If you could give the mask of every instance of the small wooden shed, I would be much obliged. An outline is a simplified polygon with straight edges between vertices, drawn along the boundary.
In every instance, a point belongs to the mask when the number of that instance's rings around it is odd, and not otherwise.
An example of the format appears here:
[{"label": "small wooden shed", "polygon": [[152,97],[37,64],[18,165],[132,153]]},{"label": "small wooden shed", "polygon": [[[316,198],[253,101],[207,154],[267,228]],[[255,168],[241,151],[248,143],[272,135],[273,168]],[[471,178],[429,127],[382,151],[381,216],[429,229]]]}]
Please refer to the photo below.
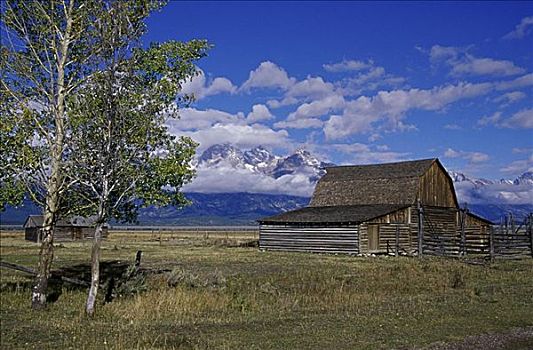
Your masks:
[{"label": "small wooden shed", "polygon": [[[54,238],[55,241],[69,241],[93,238],[94,236],[94,218],[86,218],[78,216],[67,219],[62,219],[57,222],[55,227]],[[42,230],[44,221],[44,217],[41,215],[29,215],[23,226],[25,230],[25,240],[36,242],[41,242],[42,238]],[[104,225],[102,232],[102,238],[106,238],[108,235],[108,226]]]},{"label": "small wooden shed", "polygon": [[309,206],[304,208],[261,219],[259,245],[262,250],[279,250],[358,254],[373,253],[386,253],[398,248],[407,253],[414,253],[418,247],[418,237],[421,229],[427,233],[443,236],[456,236],[467,231],[471,234],[485,234],[492,223],[480,217],[462,210],[458,203],[452,180],[438,159],[421,160],[382,164],[330,167],[317,184]]}]

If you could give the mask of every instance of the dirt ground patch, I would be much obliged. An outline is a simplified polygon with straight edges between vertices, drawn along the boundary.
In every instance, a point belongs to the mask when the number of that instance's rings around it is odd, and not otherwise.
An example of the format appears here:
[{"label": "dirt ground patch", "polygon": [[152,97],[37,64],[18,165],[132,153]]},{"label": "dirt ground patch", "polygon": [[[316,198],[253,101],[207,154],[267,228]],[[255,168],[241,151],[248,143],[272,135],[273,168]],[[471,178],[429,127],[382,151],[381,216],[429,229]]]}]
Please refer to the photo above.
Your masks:
[{"label": "dirt ground patch", "polygon": [[533,349],[533,327],[527,328],[514,328],[508,332],[500,333],[491,333],[474,336],[468,336],[463,340],[458,342],[444,343],[436,343],[424,348],[424,350],[475,350],[479,349],[490,350],[528,350]]}]

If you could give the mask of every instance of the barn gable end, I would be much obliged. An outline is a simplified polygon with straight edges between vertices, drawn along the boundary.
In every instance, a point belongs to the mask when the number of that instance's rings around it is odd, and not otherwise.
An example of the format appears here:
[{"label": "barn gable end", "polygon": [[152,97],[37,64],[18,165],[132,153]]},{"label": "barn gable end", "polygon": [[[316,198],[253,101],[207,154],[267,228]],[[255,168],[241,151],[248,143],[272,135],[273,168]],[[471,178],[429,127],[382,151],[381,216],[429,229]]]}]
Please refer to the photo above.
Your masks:
[{"label": "barn gable end", "polygon": [[435,161],[435,159],[372,165],[344,166],[327,168],[327,173],[318,182],[309,206],[366,205],[372,204],[411,205],[418,196],[420,185],[420,177],[425,174]]},{"label": "barn gable end", "polygon": [[421,204],[425,205],[443,207],[450,207],[459,208],[459,206],[455,192],[452,179],[447,172],[438,159],[435,159],[430,166],[420,177],[417,199],[420,198]]}]

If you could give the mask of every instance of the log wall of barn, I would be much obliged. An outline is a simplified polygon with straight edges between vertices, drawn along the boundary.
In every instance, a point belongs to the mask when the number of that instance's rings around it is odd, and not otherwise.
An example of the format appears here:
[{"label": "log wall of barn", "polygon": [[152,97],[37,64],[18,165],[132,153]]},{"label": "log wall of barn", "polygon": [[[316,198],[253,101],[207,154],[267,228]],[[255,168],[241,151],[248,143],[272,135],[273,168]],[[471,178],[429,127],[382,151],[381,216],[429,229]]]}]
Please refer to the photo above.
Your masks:
[{"label": "log wall of barn", "polygon": [[483,234],[487,234],[489,233],[489,229],[491,225],[485,221],[482,220],[472,215],[467,215],[466,218],[466,227],[479,230],[479,232]]},{"label": "log wall of barn", "polygon": [[453,183],[442,167],[435,161],[422,177],[420,177],[420,180],[418,197],[424,206],[454,207],[458,206],[454,193]]},{"label": "log wall of barn", "polygon": [[[423,206],[424,215],[423,230],[425,235],[436,235],[440,236],[457,237],[461,235],[461,225],[460,218],[461,212],[455,208],[446,208],[427,206]],[[467,215],[465,222],[465,234],[468,240],[477,241],[485,243],[489,232],[490,224],[472,215]],[[411,237],[412,245],[416,250],[418,239],[418,210],[414,205],[411,209]]]},{"label": "log wall of barn", "polygon": [[396,244],[396,230],[399,229],[399,247],[400,252],[410,253],[413,248],[413,243],[410,235],[411,229],[409,224],[405,223],[385,223],[377,224],[379,227],[379,245],[378,250],[369,250],[368,233],[368,223],[362,223],[359,228],[359,233],[360,243],[359,250],[361,254],[370,253],[394,253]]},{"label": "log wall of barn", "polygon": [[[396,241],[396,227],[399,227],[399,241],[400,251],[410,252],[413,245],[410,233],[410,216],[411,208],[404,208],[386,215],[373,219],[360,225],[359,238],[359,251],[362,253],[379,253],[394,252]],[[379,225],[379,249],[371,251],[369,248],[368,235],[368,225],[372,225],[375,224]]]},{"label": "log wall of barn", "polygon": [[289,225],[260,225],[259,248],[263,250],[274,250],[287,251],[308,252],[331,253],[358,254],[359,250],[358,227],[355,225],[331,227],[317,227]]}]

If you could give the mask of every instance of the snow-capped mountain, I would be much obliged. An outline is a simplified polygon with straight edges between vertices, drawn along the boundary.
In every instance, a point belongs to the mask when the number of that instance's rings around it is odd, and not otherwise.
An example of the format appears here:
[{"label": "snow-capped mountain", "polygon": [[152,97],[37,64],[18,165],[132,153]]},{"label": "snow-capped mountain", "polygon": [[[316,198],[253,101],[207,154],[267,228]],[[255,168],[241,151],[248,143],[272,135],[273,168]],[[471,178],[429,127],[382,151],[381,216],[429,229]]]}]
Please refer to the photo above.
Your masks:
[{"label": "snow-capped mountain", "polygon": [[293,154],[281,160],[271,174],[275,179],[288,174],[292,175],[295,174],[306,174],[309,178],[310,182],[315,183],[326,173],[325,167],[334,165],[331,163],[322,162],[307,151],[302,149],[299,149]]},{"label": "snow-capped mountain", "polygon": [[[448,173],[452,179],[454,183],[467,182],[468,182],[476,186],[484,186],[494,184],[494,181],[482,178],[472,178],[462,173],[454,171],[448,171]],[[503,179],[499,181],[504,181]]]},{"label": "snow-capped mountain", "polygon": [[277,179],[285,175],[294,175],[298,174],[305,175],[311,183],[316,183],[320,177],[326,173],[325,167],[333,165],[333,164],[321,161],[309,152],[303,149],[299,149],[293,154],[283,157],[275,155],[263,147],[259,146],[243,152],[239,149],[230,144],[216,144],[205,150],[199,158],[198,163],[199,169],[226,166],[230,166],[237,169],[246,169],[254,173],[262,174]]},{"label": "snow-capped mountain", "polygon": [[259,146],[244,152],[243,157],[244,161],[248,164],[255,166],[266,164],[270,164],[279,158],[275,156],[267,150],[261,146]]},{"label": "snow-capped mountain", "polygon": [[524,173],[515,179],[513,182],[514,185],[524,185],[522,184],[529,185],[533,185],[533,172],[529,171]]},{"label": "snow-capped mountain", "polygon": [[229,144],[217,144],[210,147],[199,157],[198,164],[210,167],[218,165],[223,162],[227,163],[234,167],[243,167],[244,165],[243,156],[244,158],[243,152],[239,149]]},{"label": "snow-capped mountain", "polygon": [[277,165],[281,159],[281,157],[276,156],[261,146],[259,146],[249,150],[245,151],[243,155],[243,161],[246,168],[255,172],[266,174],[271,173]]},{"label": "snow-capped mountain", "polygon": [[478,187],[501,184],[502,185],[513,185],[517,186],[524,185],[533,185],[533,172],[529,171],[522,174],[515,179],[505,179],[503,178],[497,181],[487,180],[489,179],[470,177],[462,173],[454,171],[448,171],[448,173],[454,182],[455,183],[460,183],[465,182],[470,183]]}]

